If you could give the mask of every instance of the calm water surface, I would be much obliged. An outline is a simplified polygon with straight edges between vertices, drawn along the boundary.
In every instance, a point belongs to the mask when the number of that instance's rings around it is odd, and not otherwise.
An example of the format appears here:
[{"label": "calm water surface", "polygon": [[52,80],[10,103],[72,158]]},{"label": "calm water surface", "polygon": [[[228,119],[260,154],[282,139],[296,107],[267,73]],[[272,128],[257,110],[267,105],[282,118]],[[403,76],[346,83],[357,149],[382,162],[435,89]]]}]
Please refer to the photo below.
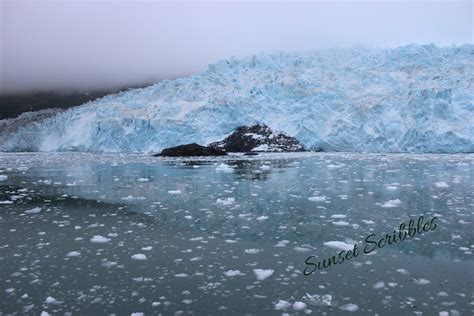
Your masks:
[{"label": "calm water surface", "polygon": [[[438,315],[441,311],[452,315],[472,315],[474,311],[474,235],[473,230],[474,188],[474,155],[380,155],[358,154],[267,154],[249,158],[241,156],[193,160],[162,159],[143,155],[29,154],[0,154],[0,315],[23,314],[39,315],[43,311],[53,315],[102,315],[106,314],[127,315],[134,313],[173,315],[307,315]],[[307,276],[303,274],[306,258],[314,254],[321,261],[338,253],[348,245],[363,247],[367,235],[374,234],[380,238],[421,215],[428,219],[438,217],[436,229],[357,257]]]}]

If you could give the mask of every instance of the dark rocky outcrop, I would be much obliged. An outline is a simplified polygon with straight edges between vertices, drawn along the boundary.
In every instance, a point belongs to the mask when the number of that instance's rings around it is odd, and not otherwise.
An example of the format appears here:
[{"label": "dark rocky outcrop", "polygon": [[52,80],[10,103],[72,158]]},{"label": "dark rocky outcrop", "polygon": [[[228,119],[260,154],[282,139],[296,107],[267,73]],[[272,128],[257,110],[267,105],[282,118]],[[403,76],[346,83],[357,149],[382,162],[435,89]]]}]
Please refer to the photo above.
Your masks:
[{"label": "dark rocky outcrop", "polygon": [[299,142],[296,138],[288,136],[284,134],[275,132],[269,127],[265,125],[261,125],[257,124],[257,125],[239,127],[229,136],[223,140],[209,144],[209,147],[225,151],[226,152],[284,152],[305,151],[304,147]]},{"label": "dark rocky outcrop", "polygon": [[178,146],[164,149],[161,153],[154,155],[155,156],[173,157],[184,156],[220,156],[227,155],[227,153],[221,149],[208,147],[199,145],[200,144],[193,143],[189,144],[181,145]]}]

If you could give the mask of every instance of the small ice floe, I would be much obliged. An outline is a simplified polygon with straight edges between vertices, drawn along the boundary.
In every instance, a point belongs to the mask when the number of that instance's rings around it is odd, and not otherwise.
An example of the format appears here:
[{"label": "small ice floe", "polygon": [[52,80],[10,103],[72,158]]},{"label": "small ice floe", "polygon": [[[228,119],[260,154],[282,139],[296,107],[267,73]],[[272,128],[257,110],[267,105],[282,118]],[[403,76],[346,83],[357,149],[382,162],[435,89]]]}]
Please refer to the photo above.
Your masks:
[{"label": "small ice floe", "polygon": [[448,188],[449,186],[446,182],[442,181],[434,183],[437,188]]},{"label": "small ice floe", "polygon": [[390,200],[381,205],[381,207],[388,208],[394,208],[400,206],[402,202],[400,201],[402,200],[396,199],[394,200]]},{"label": "small ice floe", "polygon": [[89,240],[93,243],[106,243],[110,241],[110,239],[103,236],[97,235],[94,236]]},{"label": "small ice floe", "polygon": [[130,257],[134,260],[146,260],[147,258],[145,254],[135,254]]},{"label": "small ice floe", "polygon": [[136,199],[131,195],[126,196],[128,197],[122,197],[121,199],[126,201],[130,201]]},{"label": "small ice floe", "polygon": [[228,277],[241,276],[246,275],[241,272],[242,271],[236,270],[229,270],[224,272],[224,275]]},{"label": "small ice floe", "polygon": [[371,225],[375,224],[375,222],[371,220],[362,220],[362,222],[366,224]]},{"label": "small ice floe", "polygon": [[257,280],[261,281],[271,276],[274,272],[274,270],[272,269],[253,269],[253,271],[257,279]]},{"label": "small ice floe", "polygon": [[42,311],[40,315],[41,316],[50,316],[50,314],[45,311]]},{"label": "small ice floe", "polygon": [[345,221],[336,221],[332,222],[333,225],[340,226],[348,226],[349,224],[349,222]]},{"label": "small ice floe", "polygon": [[399,188],[396,186],[387,186],[386,189],[389,190],[393,190],[391,191],[396,190]]},{"label": "small ice floe", "polygon": [[132,311],[131,316],[144,316],[146,315],[142,312],[133,312]]},{"label": "small ice floe", "polygon": [[43,210],[39,207],[34,207],[36,208],[30,209],[25,211],[25,214],[36,214],[42,211]]},{"label": "small ice floe", "polygon": [[335,169],[340,168],[345,166],[345,164],[341,163],[337,164],[331,164],[327,165],[327,168],[331,169]]},{"label": "small ice floe", "polygon": [[188,220],[192,220],[194,218],[192,216],[188,215],[184,216],[184,218]]},{"label": "small ice floe", "polygon": [[302,302],[298,301],[296,301],[293,305],[293,309],[296,311],[301,311],[305,309],[306,308],[306,304]]},{"label": "small ice floe", "polygon": [[401,269],[397,269],[396,271],[403,274],[408,274],[409,273],[406,269],[400,268]]},{"label": "small ice floe", "polygon": [[8,179],[8,176],[4,175],[0,175],[0,181],[4,181]]},{"label": "small ice floe", "polygon": [[137,182],[149,182],[149,179],[147,178],[141,178],[137,179]]},{"label": "small ice floe", "polygon": [[311,249],[306,247],[297,246],[293,248],[295,251],[300,252],[307,252],[311,251]]},{"label": "small ice floe", "polygon": [[181,278],[189,277],[188,276],[188,274],[182,273],[178,273],[180,274],[175,274],[174,277]]},{"label": "small ice floe", "polygon": [[215,170],[218,172],[230,173],[234,172],[234,169],[230,166],[226,164],[222,163],[218,165]]},{"label": "small ice floe", "polygon": [[420,279],[411,279],[412,282],[419,285],[426,285],[431,283],[432,282],[428,280],[423,278],[418,278]]},{"label": "small ice floe", "polygon": [[6,205],[13,204],[13,201],[7,200],[3,201],[0,201],[0,204]]},{"label": "small ice floe", "polygon": [[275,309],[278,310],[285,310],[292,306],[293,305],[289,302],[284,300],[279,300],[274,306]]},{"label": "small ice floe", "polygon": [[253,248],[251,249],[246,249],[243,251],[247,254],[256,254],[262,251],[263,250]]},{"label": "small ice floe", "polygon": [[45,301],[46,304],[60,304],[60,302],[53,297],[49,296],[48,296]]},{"label": "small ice floe", "polygon": [[385,287],[385,283],[383,281],[380,281],[376,282],[373,286],[374,289],[380,289]]},{"label": "small ice floe", "polygon": [[235,202],[235,198],[233,198],[229,197],[230,198],[221,199],[219,198],[216,200],[216,204],[225,205],[230,205],[234,203]]},{"label": "small ice floe", "polygon": [[326,201],[326,196],[311,196],[313,197],[308,197],[308,200],[314,202],[322,202]]},{"label": "small ice floe", "polygon": [[276,245],[273,247],[286,247],[286,245],[291,241],[287,240],[282,240],[278,241]]},{"label": "small ice floe", "polygon": [[147,247],[142,247],[141,250],[146,251],[150,251],[154,248],[151,246],[145,246]]},{"label": "small ice floe", "polygon": [[260,216],[255,219],[258,221],[263,221],[268,219],[270,217],[266,216]]},{"label": "small ice floe", "polygon": [[66,257],[77,257],[81,256],[81,253],[77,251],[72,251],[68,253],[67,252]]},{"label": "small ice floe", "polygon": [[439,314],[439,316],[449,316],[449,312],[447,311],[440,311]]},{"label": "small ice floe", "polygon": [[181,190],[170,190],[169,189],[168,194],[175,195],[182,194]]},{"label": "small ice floe", "polygon": [[272,168],[268,165],[263,165],[259,168],[262,170],[267,171],[271,169]]},{"label": "small ice floe", "polygon": [[359,309],[358,305],[352,303],[348,303],[348,304],[343,305],[339,307],[342,310],[352,312],[358,311]]},{"label": "small ice floe", "polygon": [[343,214],[335,214],[331,215],[331,218],[339,219],[344,218],[348,217],[347,216]]},{"label": "small ice floe", "polygon": [[311,295],[307,293],[305,294],[304,300],[309,304],[319,306],[331,306],[332,302],[332,294],[318,295],[319,294]]},{"label": "small ice floe", "polygon": [[354,245],[353,244],[349,244],[341,241],[329,241],[324,243],[325,246],[335,249],[340,250],[348,251],[353,249],[354,247]]}]

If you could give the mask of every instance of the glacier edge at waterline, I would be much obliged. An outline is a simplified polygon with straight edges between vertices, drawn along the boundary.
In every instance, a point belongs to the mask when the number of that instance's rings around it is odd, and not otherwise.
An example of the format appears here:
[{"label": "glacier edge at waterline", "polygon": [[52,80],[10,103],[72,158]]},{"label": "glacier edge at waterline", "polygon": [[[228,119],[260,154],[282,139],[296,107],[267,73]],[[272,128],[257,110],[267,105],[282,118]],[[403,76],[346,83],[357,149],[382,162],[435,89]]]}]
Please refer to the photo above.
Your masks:
[{"label": "glacier edge at waterline", "polygon": [[50,111],[46,116],[36,112],[24,113],[19,118],[0,121],[0,151],[80,151],[103,152],[144,152],[159,151],[164,148],[192,142],[205,144],[222,139],[240,125],[265,124],[276,130],[297,138],[307,149],[330,151],[365,152],[408,152],[459,153],[474,152],[474,108],[473,104],[474,44],[461,46],[439,47],[432,45],[410,45],[392,49],[335,49],[304,53],[261,54],[239,59],[233,58],[212,64],[201,74],[185,78],[164,81],[142,89],[135,89],[112,95],[63,111]]}]

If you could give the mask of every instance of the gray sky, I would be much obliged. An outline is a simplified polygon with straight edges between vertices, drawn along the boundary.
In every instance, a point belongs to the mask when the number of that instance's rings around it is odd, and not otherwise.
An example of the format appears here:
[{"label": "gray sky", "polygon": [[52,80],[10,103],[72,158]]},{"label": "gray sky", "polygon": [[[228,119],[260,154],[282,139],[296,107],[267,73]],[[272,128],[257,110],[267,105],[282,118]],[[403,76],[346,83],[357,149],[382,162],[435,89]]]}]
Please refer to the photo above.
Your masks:
[{"label": "gray sky", "polygon": [[301,51],[332,47],[365,46],[390,47],[411,43],[433,43],[442,45],[473,43],[473,1],[289,1],[206,1],[194,0],[182,1],[110,0],[92,1],[0,0],[0,53],[1,63],[0,93],[22,92],[31,90],[90,89],[109,88],[182,76],[199,72],[218,59],[255,53],[281,51]]}]

